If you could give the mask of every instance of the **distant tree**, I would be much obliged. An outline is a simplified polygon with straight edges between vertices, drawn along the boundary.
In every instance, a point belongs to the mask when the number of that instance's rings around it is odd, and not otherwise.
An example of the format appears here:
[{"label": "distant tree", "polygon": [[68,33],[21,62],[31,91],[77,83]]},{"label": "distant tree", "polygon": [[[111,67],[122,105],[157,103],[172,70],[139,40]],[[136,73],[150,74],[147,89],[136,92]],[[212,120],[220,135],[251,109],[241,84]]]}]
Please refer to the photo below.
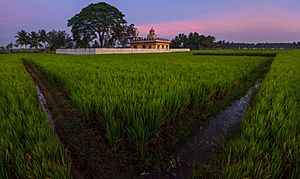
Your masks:
[{"label": "distant tree", "polygon": [[22,47],[24,44],[25,49],[26,47],[29,43],[29,38],[28,33],[24,30],[20,30],[22,31],[18,31],[16,37],[15,35],[16,41],[16,43],[17,45]]},{"label": "distant tree", "polygon": [[48,40],[48,38],[46,30],[42,29],[38,31],[39,41],[41,43],[42,43],[44,48],[46,48],[46,43]]},{"label": "distant tree", "polygon": [[73,38],[77,43],[84,40],[85,44],[88,40],[90,42],[96,38],[99,42],[101,47],[107,46],[111,46],[112,41],[112,34],[116,33],[115,30],[121,28],[122,25],[128,23],[124,19],[125,15],[121,12],[115,7],[108,4],[104,2],[100,2],[95,4],[91,4],[88,6],[82,9],[80,13],[72,17],[68,22],[68,27],[72,28],[71,30],[73,34]]},{"label": "distant tree", "polygon": [[205,48],[213,48],[215,45],[216,38],[213,36],[209,36],[211,35],[207,36],[203,39],[205,39],[203,43],[202,42],[202,47]]},{"label": "distant tree", "polygon": [[0,54],[7,53],[7,51],[5,47],[1,46],[0,49]]},{"label": "distant tree", "polygon": [[9,43],[6,47],[7,50],[12,50],[13,48],[13,43]]},{"label": "distant tree", "polygon": [[182,33],[176,36],[175,38],[171,40],[171,47],[174,48],[189,48],[193,50],[206,49],[210,48],[214,48],[216,46],[215,41],[216,40],[214,36],[207,35],[209,36],[201,35],[196,32],[192,32],[194,33],[190,33],[188,36]]},{"label": "distant tree", "polygon": [[200,40],[202,40],[203,36],[199,37],[201,36],[196,32],[192,33],[190,33],[188,37],[188,44],[189,44],[188,46],[193,50],[199,50],[200,48]]},{"label": "distant tree", "polygon": [[47,40],[48,44],[50,50],[53,51],[60,48],[72,48],[73,44],[73,41],[69,34],[65,31],[57,31],[53,30],[47,33],[48,41]]},{"label": "distant tree", "polygon": [[39,34],[37,32],[33,31],[30,33],[29,34],[29,42],[30,48],[35,48],[36,50],[40,47],[42,47],[42,45],[39,40]]},{"label": "distant tree", "polygon": [[188,46],[188,38],[185,34],[181,33],[180,34],[176,36],[172,41],[171,39],[171,47],[174,48],[187,48]]}]

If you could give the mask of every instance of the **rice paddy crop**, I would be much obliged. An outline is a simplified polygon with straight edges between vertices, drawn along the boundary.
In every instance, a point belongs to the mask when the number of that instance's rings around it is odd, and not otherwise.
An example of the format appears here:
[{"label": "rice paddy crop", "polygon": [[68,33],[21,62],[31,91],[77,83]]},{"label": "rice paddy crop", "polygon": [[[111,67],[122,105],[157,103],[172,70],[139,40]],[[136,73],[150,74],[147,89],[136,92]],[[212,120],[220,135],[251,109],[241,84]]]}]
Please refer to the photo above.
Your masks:
[{"label": "rice paddy crop", "polygon": [[[281,50],[201,50],[199,51],[194,51],[193,54],[196,55],[206,55],[223,56],[259,56],[270,57],[274,57],[279,53],[284,52],[288,52],[286,49],[285,51]],[[292,50],[288,51],[291,52],[292,52]]]},{"label": "rice paddy crop", "polygon": [[194,170],[192,175],[196,178],[200,177],[223,178],[299,178],[300,174],[300,93],[300,55],[299,51],[281,51],[276,57],[272,64],[271,68],[263,81],[258,93],[254,98],[251,105],[244,116],[240,130],[236,137],[227,140],[221,153],[217,158],[214,156],[208,165],[198,165]]},{"label": "rice paddy crop", "polygon": [[83,112],[88,119],[96,121],[106,128],[106,134],[113,150],[117,150],[125,144],[132,146],[142,159],[149,151],[149,145],[162,136],[159,136],[166,126],[170,126],[174,122],[172,117],[176,116],[178,112],[190,105],[198,111],[202,111],[216,93],[223,95],[248,78],[252,71],[260,67],[271,59],[262,57],[228,57],[194,56],[190,53],[176,53],[172,54],[147,54],[125,55],[84,55],[80,56],[72,55],[35,55],[28,57],[47,78],[63,86],[69,91],[71,99],[77,107],[79,111]]},{"label": "rice paddy crop", "polygon": [[[178,122],[175,117],[189,107],[201,113],[206,110],[215,99],[220,100],[245,81],[249,80],[251,74],[273,58],[275,54],[278,54],[245,116],[237,136],[225,144],[224,152],[213,167],[216,175],[226,178],[297,178],[300,174],[300,147],[299,143],[300,135],[300,72],[300,52],[294,51],[258,51],[205,51],[190,53],[155,54],[113,55],[70,55],[34,54],[0,55],[0,174],[0,178],[70,178],[70,165],[66,158],[63,145],[52,135],[52,131],[42,111],[37,104],[37,96],[32,79],[22,65],[20,58],[27,59],[37,67],[45,76],[49,80],[65,88],[78,111],[84,114],[87,120],[95,122],[105,128],[106,136],[113,151],[126,150],[121,152],[137,154],[140,159],[147,158],[148,152],[157,152],[152,150],[153,145],[162,145],[155,140],[164,140],[165,135],[173,135],[166,129]],[[220,164],[220,170],[215,169]]]},{"label": "rice paddy crop", "polygon": [[52,129],[49,125],[47,120],[41,109],[37,106],[37,94],[35,90],[34,84],[31,78],[24,68],[19,58],[11,55],[0,55],[0,178],[71,178],[70,166],[65,155],[64,147],[59,140],[53,137]]},{"label": "rice paddy crop", "polygon": [[277,56],[271,67],[270,71],[265,79],[259,92],[255,98],[251,107],[246,114],[241,127],[241,134],[226,146],[223,164],[224,175],[228,178],[299,178],[300,174],[300,85],[300,55],[298,51],[291,53],[282,53]]}]

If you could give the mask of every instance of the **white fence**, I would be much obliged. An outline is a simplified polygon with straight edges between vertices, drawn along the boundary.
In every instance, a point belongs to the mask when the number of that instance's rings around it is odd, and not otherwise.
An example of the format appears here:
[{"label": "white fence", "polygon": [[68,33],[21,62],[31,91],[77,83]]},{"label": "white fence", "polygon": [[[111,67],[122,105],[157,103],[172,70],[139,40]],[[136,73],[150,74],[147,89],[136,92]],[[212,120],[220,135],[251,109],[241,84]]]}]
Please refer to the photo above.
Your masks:
[{"label": "white fence", "polygon": [[56,52],[58,54],[124,54],[143,53],[159,53],[178,52],[187,52],[191,50],[189,49],[143,49],[125,48],[90,48],[82,49],[84,48],[81,48],[77,49],[57,49]]}]

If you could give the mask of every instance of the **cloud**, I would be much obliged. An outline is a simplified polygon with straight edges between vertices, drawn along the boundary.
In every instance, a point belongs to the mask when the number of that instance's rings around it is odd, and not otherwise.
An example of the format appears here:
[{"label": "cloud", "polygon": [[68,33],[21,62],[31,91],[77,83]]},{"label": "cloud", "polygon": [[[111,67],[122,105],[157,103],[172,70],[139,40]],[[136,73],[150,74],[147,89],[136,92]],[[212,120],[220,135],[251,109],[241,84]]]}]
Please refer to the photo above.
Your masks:
[{"label": "cloud", "polygon": [[168,38],[173,37],[179,33],[187,33],[196,31],[202,34],[209,34],[214,35],[219,39],[223,39],[233,41],[260,42],[260,41],[279,42],[296,41],[300,40],[300,12],[295,12],[280,8],[274,7],[263,7],[259,8],[252,8],[229,12],[216,14],[210,17],[199,17],[189,20],[183,20],[162,22],[157,24],[138,24],[137,26],[144,37],[152,26],[156,29],[159,36]]}]

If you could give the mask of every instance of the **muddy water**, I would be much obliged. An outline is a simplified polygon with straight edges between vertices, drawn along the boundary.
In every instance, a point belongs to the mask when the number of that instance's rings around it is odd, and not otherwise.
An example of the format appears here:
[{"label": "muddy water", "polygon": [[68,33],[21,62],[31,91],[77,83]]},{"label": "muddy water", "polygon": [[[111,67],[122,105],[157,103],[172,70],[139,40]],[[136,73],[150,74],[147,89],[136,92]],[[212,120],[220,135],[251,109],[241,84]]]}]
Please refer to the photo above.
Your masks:
[{"label": "muddy water", "polygon": [[37,84],[35,84],[36,90],[37,90],[39,103],[43,110],[47,118],[49,123],[50,123],[52,128],[53,128],[53,132],[55,132],[54,129],[54,121],[53,116],[47,104],[46,99],[43,93],[40,88]]},{"label": "muddy water", "polygon": [[205,163],[209,158],[210,153],[214,151],[220,146],[220,142],[224,141],[225,137],[232,135],[240,124],[244,114],[245,113],[256,90],[259,88],[261,80],[258,80],[253,87],[249,89],[245,96],[242,97],[215,117],[211,119],[205,124],[201,130],[193,135],[180,147],[175,151],[171,158],[170,163],[169,172],[172,177],[180,178],[184,178],[188,176],[191,170],[191,166],[194,162]]},{"label": "muddy water", "polygon": [[[55,134],[54,119],[52,114],[48,107],[46,99],[43,93],[40,88],[37,84],[35,84],[36,90],[37,90],[39,103],[43,110],[53,130],[54,135]],[[70,160],[72,164],[71,168],[72,170],[72,174],[75,179],[81,179],[86,178],[83,176],[85,175],[81,173],[75,165],[73,165],[71,157]]]}]

